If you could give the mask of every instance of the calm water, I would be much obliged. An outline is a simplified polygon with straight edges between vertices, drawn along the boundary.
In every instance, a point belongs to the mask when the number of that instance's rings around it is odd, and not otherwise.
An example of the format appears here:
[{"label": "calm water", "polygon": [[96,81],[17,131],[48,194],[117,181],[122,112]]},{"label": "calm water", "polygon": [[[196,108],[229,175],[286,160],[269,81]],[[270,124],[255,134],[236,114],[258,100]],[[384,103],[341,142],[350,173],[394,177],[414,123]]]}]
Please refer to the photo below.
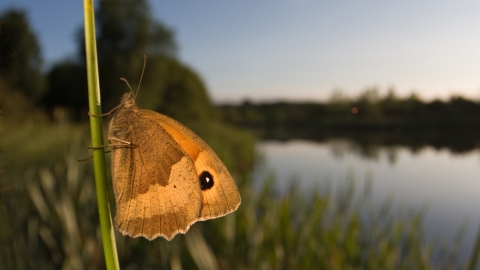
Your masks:
[{"label": "calm water", "polygon": [[427,238],[432,239],[450,241],[454,239],[462,225],[466,223],[467,227],[461,250],[461,258],[470,257],[480,224],[480,150],[475,150],[460,154],[455,154],[447,150],[437,150],[427,147],[413,151],[408,148],[376,147],[362,148],[352,142],[332,140],[320,143],[305,141],[275,142],[262,142],[259,146],[260,153],[264,156],[263,164],[256,169],[256,179],[261,180],[271,173],[275,173],[278,190],[284,191],[293,179],[305,191],[319,184],[326,182],[334,187],[352,176],[358,189],[362,189],[366,179],[371,179],[372,187],[372,201],[380,203],[392,195],[396,205],[406,209],[420,209],[426,206],[428,210],[424,220],[424,226]]}]

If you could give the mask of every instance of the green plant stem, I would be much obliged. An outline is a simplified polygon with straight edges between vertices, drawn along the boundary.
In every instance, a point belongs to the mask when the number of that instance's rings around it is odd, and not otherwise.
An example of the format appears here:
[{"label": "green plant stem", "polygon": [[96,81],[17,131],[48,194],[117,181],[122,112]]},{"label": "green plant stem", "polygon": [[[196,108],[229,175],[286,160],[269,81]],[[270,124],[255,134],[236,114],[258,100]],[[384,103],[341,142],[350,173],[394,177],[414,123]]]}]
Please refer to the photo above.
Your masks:
[{"label": "green plant stem", "polygon": [[[114,234],[110,212],[107,184],[107,178],[105,162],[105,154],[103,148],[95,148],[103,145],[103,138],[102,121],[101,117],[91,116],[90,121],[92,145],[94,147],[93,154],[94,171],[96,187],[96,191],[102,237],[103,246],[107,269],[120,269],[118,259]],[[94,7],[93,0],[84,0],[84,19],[85,37],[86,55],[88,86],[89,110],[92,115],[101,115],[101,107],[97,60],[94,14]]]}]

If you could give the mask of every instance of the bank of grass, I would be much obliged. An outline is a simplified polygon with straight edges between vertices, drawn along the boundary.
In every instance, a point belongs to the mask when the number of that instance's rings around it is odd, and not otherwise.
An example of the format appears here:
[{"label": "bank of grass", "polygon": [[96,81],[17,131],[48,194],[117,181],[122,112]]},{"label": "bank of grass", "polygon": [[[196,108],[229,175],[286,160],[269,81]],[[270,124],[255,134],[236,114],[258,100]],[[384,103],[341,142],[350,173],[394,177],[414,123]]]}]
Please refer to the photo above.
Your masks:
[{"label": "bank of grass", "polygon": [[[254,157],[254,139],[247,133],[218,124],[209,126],[192,126],[212,147],[226,163],[238,181],[243,203],[235,213],[219,219],[196,223],[186,235],[178,235],[171,242],[161,239],[150,241],[138,238],[134,239],[116,234],[120,262],[123,269],[168,269],[180,266],[184,269],[427,269],[465,269],[465,264],[456,260],[456,246],[454,242],[444,250],[425,241],[422,228],[422,213],[418,212],[400,217],[394,214],[387,200],[383,207],[372,209],[367,196],[351,184],[335,192],[319,187],[308,194],[296,190],[294,184],[286,195],[275,192],[273,179],[266,179],[260,188],[254,188],[250,181],[249,174]],[[64,124],[37,124],[26,126],[4,126],[1,148],[8,149],[3,155],[2,167],[6,169],[0,180],[0,186],[11,225],[19,269],[27,268],[38,269],[103,269],[104,265],[94,187],[92,167],[89,161],[77,163],[77,159],[88,156],[90,152],[83,148],[89,144],[87,126]],[[444,260],[433,262],[433,254],[440,254]],[[110,199],[113,205],[113,192]]]}]

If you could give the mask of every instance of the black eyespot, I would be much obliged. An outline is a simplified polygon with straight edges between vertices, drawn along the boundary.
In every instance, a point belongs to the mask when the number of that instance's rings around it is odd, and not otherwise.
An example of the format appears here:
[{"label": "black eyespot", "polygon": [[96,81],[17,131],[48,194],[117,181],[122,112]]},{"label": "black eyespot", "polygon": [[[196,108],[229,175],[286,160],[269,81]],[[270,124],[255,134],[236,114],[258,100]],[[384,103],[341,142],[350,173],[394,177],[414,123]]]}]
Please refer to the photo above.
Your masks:
[{"label": "black eyespot", "polygon": [[174,188],[176,188],[176,185],[174,185]]},{"label": "black eyespot", "polygon": [[203,171],[199,177],[201,186],[201,190],[207,190],[213,187],[214,185],[214,180],[212,175],[207,171]]}]

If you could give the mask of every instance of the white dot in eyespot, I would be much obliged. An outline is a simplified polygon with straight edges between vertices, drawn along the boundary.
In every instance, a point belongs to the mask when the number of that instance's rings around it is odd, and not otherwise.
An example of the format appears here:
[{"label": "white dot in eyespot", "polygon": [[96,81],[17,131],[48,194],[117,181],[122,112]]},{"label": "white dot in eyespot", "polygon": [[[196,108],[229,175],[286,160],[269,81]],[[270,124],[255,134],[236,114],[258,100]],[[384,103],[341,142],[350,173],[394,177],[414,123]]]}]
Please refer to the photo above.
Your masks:
[{"label": "white dot in eyespot", "polygon": [[206,181],[207,183],[210,182],[210,178],[206,177]]}]

